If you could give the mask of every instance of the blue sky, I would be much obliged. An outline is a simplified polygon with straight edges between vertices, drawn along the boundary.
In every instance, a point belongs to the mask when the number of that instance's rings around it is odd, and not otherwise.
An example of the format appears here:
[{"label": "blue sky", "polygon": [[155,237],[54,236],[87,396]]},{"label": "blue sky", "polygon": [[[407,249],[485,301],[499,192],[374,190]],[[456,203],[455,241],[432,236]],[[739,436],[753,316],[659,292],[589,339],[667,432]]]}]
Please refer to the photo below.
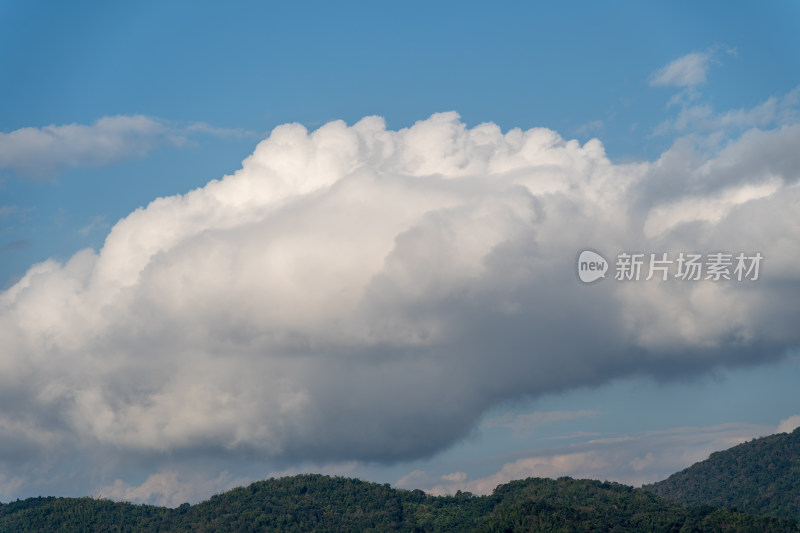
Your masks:
[{"label": "blue sky", "polygon": [[[265,476],[309,470],[354,475],[407,488],[485,491],[514,476],[561,475],[600,477],[637,484],[656,480],[720,448],[793,425],[797,414],[797,273],[796,156],[800,75],[800,8],[794,3],[591,3],[489,6],[482,3],[199,3],[5,2],[0,7],[0,278],[4,290],[0,334],[5,339],[6,411],[0,455],[0,500],[39,494],[103,494],[114,498],[177,504]],[[678,252],[763,252],[764,278],[749,285],[600,283],[581,287],[570,270],[582,246],[612,255],[621,250]],[[529,141],[524,151],[513,137],[515,127]],[[506,154],[522,149],[526,163]]]}]

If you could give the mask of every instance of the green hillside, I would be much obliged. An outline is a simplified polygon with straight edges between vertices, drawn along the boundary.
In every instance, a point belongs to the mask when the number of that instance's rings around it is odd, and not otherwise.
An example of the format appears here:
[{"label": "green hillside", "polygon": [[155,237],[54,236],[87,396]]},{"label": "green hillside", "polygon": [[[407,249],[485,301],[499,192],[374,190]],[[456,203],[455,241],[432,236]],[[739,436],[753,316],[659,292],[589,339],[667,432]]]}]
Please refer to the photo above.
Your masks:
[{"label": "green hillside", "polygon": [[407,491],[353,479],[315,475],[303,475],[259,482],[221,494],[194,506],[184,505],[176,509],[113,502],[88,498],[35,498],[0,505],[0,532],[58,531],[63,532],[116,531],[120,532],[153,531],[199,532],[314,531],[611,531],[619,532],[660,531],[800,532],[800,527],[795,522],[753,516],[721,508],[690,506],[666,500],[640,490],[614,483],[564,478],[558,480],[530,479],[502,485],[490,496],[476,497],[464,492],[450,497],[433,497],[418,491]]},{"label": "green hillside", "polygon": [[689,504],[702,504],[726,506],[750,513],[800,520],[800,427],[789,434],[784,433],[756,439],[721,452],[715,452],[707,459],[671,476],[665,480],[644,488],[657,495]]}]

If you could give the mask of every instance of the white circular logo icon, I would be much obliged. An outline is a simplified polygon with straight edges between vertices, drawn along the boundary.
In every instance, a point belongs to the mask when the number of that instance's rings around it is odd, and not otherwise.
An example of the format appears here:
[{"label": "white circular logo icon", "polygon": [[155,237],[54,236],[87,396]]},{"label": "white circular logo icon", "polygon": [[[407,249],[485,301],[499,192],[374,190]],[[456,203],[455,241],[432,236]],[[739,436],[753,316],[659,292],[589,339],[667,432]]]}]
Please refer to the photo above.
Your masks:
[{"label": "white circular logo icon", "polygon": [[599,254],[590,250],[583,250],[578,257],[578,275],[581,281],[585,283],[590,283],[602,278],[605,278],[605,274],[608,269],[608,262]]}]

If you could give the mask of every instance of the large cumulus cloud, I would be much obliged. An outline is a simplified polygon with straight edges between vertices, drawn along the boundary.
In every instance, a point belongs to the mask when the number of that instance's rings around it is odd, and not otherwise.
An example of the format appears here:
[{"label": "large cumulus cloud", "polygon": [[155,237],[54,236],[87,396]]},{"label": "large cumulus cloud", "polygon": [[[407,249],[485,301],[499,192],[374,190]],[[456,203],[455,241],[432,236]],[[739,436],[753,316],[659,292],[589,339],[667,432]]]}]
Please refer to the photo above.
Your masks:
[{"label": "large cumulus cloud", "polygon": [[[546,129],[501,131],[494,123],[467,128],[455,113],[443,113],[399,131],[387,130],[381,118],[368,117],[351,126],[335,121],[312,132],[297,124],[278,126],[234,174],[183,195],[160,198],[116,223],[100,251],[83,250],[64,263],[40,263],[0,296],[1,459],[7,466],[53,450],[88,449],[155,457],[181,452],[266,457],[276,461],[395,461],[433,454],[468,434],[482,413],[499,402],[640,374],[668,377],[701,372],[719,365],[753,364],[776,359],[800,343],[796,320],[800,313],[800,247],[798,126],[751,131],[716,149],[684,139],[654,162],[611,164],[598,140],[581,145]],[[762,277],[756,282],[619,282],[609,279],[587,286],[575,276],[576,254],[587,246],[612,257],[619,252],[762,252]]]}]

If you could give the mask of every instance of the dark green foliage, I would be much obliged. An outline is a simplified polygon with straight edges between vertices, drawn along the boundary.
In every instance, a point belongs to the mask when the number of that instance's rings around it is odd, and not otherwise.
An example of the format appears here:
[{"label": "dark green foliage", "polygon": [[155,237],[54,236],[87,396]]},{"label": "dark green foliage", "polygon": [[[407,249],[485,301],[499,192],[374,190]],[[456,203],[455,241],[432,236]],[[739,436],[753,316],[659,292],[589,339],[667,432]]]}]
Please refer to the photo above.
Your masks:
[{"label": "dark green foliage", "polygon": [[530,479],[499,486],[491,496],[475,497],[466,492],[449,497],[434,497],[417,490],[407,491],[353,479],[315,475],[303,475],[264,481],[230,491],[193,506],[186,504],[174,509],[83,498],[34,498],[0,505],[0,532],[89,532],[100,531],[123,532],[146,532],[367,531],[472,531],[495,532],[540,531],[544,532],[579,531],[629,532],[640,531],[686,532],[717,531],[800,532],[796,523],[770,518],[759,518],[739,512],[709,506],[693,507],[662,499],[649,493],[619,484],[564,478],[558,480]]},{"label": "dark green foliage", "polygon": [[140,505],[87,498],[43,498],[39,497],[0,505],[0,531],[5,532],[103,531],[115,532],[142,531],[166,531],[163,526],[169,523],[169,518],[173,511],[162,507]]},{"label": "dark green foliage", "polygon": [[425,531],[463,531],[464,527],[470,525],[467,507],[460,507],[456,498],[432,498],[419,491],[396,490],[387,485],[374,484],[355,479],[312,475],[303,475],[253,483],[249,487],[235,489],[192,507],[192,516],[204,525],[202,531],[392,531],[413,531],[416,526]]},{"label": "dark green foliage", "polygon": [[516,481],[500,487],[494,492],[502,499],[479,530],[495,532],[521,532],[525,531],[558,532],[580,531],[585,532],[706,532],[727,531],[734,532],[800,531],[797,525],[791,522],[772,518],[760,518],[727,509],[708,506],[688,506],[668,501],[643,491],[615,483],[563,478],[558,480],[540,479]]},{"label": "dark green foliage", "polygon": [[800,427],[790,434],[778,434],[753,440],[724,451],[714,453],[707,459],[671,476],[663,481],[643,488],[660,496],[690,504],[703,504],[723,506],[739,509],[748,513],[800,520]]}]

